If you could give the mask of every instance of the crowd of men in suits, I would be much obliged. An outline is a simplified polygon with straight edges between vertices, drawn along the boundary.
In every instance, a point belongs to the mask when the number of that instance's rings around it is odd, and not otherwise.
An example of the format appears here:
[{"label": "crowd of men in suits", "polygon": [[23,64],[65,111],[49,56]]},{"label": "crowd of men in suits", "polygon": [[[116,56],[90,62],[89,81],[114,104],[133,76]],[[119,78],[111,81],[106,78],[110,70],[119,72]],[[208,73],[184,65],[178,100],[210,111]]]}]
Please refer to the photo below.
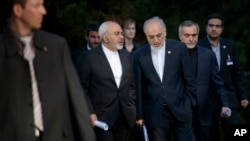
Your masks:
[{"label": "crowd of men in suits", "polygon": [[[240,65],[237,56],[235,43],[231,40],[225,39],[220,36],[224,27],[224,18],[220,15],[215,13],[208,16],[205,21],[207,36],[202,39],[198,42],[199,29],[199,25],[191,20],[182,22],[178,29],[180,42],[175,40],[166,39],[166,27],[162,20],[158,17],[154,17],[144,22],[144,32],[149,44],[142,46],[132,53],[134,74],[136,86],[136,100],[137,118],[136,122],[138,126],[147,125],[150,140],[166,140],[172,138],[179,140],[195,140],[199,141],[220,140],[224,137],[227,141],[231,130],[236,125],[240,124],[240,119],[238,110],[240,105],[245,108],[248,104],[247,95]],[[92,64],[96,65],[101,68],[96,70],[100,73],[108,66],[112,66],[112,62],[108,65],[105,58],[97,59],[93,59],[102,54],[100,50],[104,44],[100,43],[99,51],[99,55],[92,54],[92,59],[83,58],[78,60],[84,60],[85,64],[80,64],[80,67],[92,68]],[[221,137],[219,129],[220,125],[219,121],[220,119],[223,130],[223,134],[228,136]],[[80,70],[79,73],[91,77],[89,73]],[[85,88],[92,88],[88,83]],[[111,76],[114,82],[115,73]],[[80,74],[80,80],[85,80],[81,75]],[[89,92],[89,96],[94,95]],[[106,70],[113,71],[110,68]],[[84,56],[88,56],[89,52]],[[220,50],[215,52],[215,49]],[[93,101],[97,100],[94,97]]]},{"label": "crowd of men in suits", "polygon": [[[235,42],[221,37],[224,27],[224,20],[222,16],[215,13],[208,16],[205,21],[207,36],[198,41],[199,29],[198,24],[190,20],[182,22],[178,27],[180,41],[167,38],[167,29],[163,20],[156,16],[148,19],[144,22],[143,29],[148,43],[140,47],[133,40],[135,33],[135,21],[129,19],[123,27],[115,21],[105,21],[101,25],[89,27],[85,38],[88,43],[86,47],[70,55],[66,39],[57,35],[41,30],[43,17],[47,12],[43,4],[44,0],[9,0],[9,22],[6,28],[0,35],[0,141],[7,141],[127,141],[131,140],[131,132],[133,128],[146,125],[149,141],[200,141],[221,140],[218,130],[221,124],[225,141],[230,137],[230,130],[240,123],[240,116],[238,111],[240,106],[246,108],[249,104],[243,75],[238,58]],[[26,59],[27,55],[32,56],[31,60]],[[108,126],[100,128],[103,122]],[[138,140],[145,139],[134,137]]]}]

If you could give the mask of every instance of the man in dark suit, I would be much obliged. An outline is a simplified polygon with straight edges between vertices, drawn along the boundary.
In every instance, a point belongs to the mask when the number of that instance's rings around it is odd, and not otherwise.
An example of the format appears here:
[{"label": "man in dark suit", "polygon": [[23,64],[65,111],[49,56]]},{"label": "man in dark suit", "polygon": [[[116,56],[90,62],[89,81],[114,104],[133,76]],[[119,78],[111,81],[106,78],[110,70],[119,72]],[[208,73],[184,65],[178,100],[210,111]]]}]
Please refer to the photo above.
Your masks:
[{"label": "man in dark suit", "polygon": [[150,141],[168,141],[171,136],[172,131],[174,136],[173,136],[176,141],[193,141],[192,132],[192,113],[191,106],[195,104],[195,83],[193,74],[190,69],[191,65],[190,58],[185,44],[179,41],[170,39],[166,39],[167,32],[163,20],[158,17],[154,17],[145,21],[144,26],[144,32],[149,43],[136,51],[134,54],[134,61],[135,75],[137,87],[136,97],[137,99],[137,123],[140,127],[144,122],[148,129]]},{"label": "man in dark suit", "polygon": [[79,61],[79,74],[82,85],[88,99],[91,115],[91,120],[93,125],[95,125],[95,122],[99,120],[107,123],[109,127],[108,131],[105,131],[96,127],[95,128],[96,133],[98,141],[128,141],[130,135],[131,129],[134,125],[136,116],[135,101],[135,84],[132,66],[132,59],[129,52],[122,49],[123,48],[124,38],[122,30],[119,24],[113,21],[106,21],[100,25],[99,32],[101,42],[100,46],[87,52],[84,52]]},{"label": "man in dark suit", "polygon": [[[239,107],[241,106],[245,108],[248,106],[249,102],[247,99],[247,94],[244,81],[242,69],[240,66],[240,63],[237,56],[236,48],[236,44],[232,40],[226,39],[221,37],[224,27],[224,18],[219,14],[216,13],[209,15],[205,21],[207,36],[201,39],[198,44],[207,48],[214,51],[216,56],[220,74],[224,82],[225,88],[226,89],[229,102],[229,106],[232,110],[232,114],[230,118],[226,119],[222,119],[222,127],[225,134],[223,135],[231,135],[229,132],[231,128],[235,125],[240,124]],[[220,113],[218,108],[218,104],[214,109],[214,119],[212,127],[212,131],[211,140],[216,141],[220,140],[219,131],[219,125]],[[219,103],[217,98],[213,99]],[[226,137],[225,140],[229,140]]]},{"label": "man in dark suit", "polygon": [[[212,121],[212,105],[214,104],[211,98],[211,89],[213,89],[215,94],[217,94],[220,101],[221,113],[222,114],[226,113],[228,109],[230,111],[228,105],[228,101],[226,93],[224,86],[223,81],[219,73],[218,67],[215,55],[212,51],[197,45],[198,39],[199,29],[199,25],[192,21],[188,20],[181,23],[178,28],[179,34],[179,39],[186,44],[189,52],[190,58],[191,56],[192,71],[195,75],[196,79],[196,99],[197,103],[193,110],[193,122],[194,134],[196,138],[196,141],[209,141],[210,128]],[[230,113],[228,114],[223,117],[229,117]]]},{"label": "man in dark suit", "polygon": [[74,64],[76,65],[81,55],[84,51],[87,51],[91,49],[95,48],[100,45],[100,41],[99,37],[98,32],[99,25],[95,24],[91,24],[87,26],[86,30],[85,39],[87,43],[86,46],[83,47],[77,50],[72,53],[72,59]]},{"label": "man in dark suit", "polygon": [[[95,141],[95,137],[94,132],[91,126],[87,104],[78,78],[70,57],[66,40],[62,37],[40,30],[43,17],[46,13],[46,9],[43,5],[43,0],[14,0],[9,3],[10,16],[8,26],[0,35],[0,123],[0,141],[7,141],[82,141]],[[22,40],[31,39],[25,46]],[[36,105],[33,101],[35,93],[37,97]],[[28,59],[26,54],[35,58]],[[36,111],[41,111],[37,117]],[[28,48],[30,52],[25,52]],[[39,106],[35,111],[38,104]]]}]

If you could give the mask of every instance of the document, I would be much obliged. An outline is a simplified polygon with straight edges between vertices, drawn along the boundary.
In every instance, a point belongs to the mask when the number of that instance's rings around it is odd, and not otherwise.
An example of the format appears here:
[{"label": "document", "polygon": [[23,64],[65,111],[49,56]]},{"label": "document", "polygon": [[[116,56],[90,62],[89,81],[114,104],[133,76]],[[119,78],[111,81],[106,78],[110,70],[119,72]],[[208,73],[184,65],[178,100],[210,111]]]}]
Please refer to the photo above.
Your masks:
[{"label": "document", "polygon": [[95,126],[100,128],[106,131],[109,129],[108,125],[106,125],[108,124],[102,121],[97,121],[99,120],[95,121]]},{"label": "document", "polygon": [[143,124],[142,127],[143,129],[144,141],[149,141],[147,130],[145,124]]}]

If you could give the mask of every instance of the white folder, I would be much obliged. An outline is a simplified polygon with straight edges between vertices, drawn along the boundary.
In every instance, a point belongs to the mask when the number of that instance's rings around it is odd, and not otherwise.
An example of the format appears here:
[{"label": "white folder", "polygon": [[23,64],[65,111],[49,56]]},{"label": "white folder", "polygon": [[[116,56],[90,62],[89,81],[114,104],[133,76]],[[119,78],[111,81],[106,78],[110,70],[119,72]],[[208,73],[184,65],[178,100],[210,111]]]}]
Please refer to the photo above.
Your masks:
[{"label": "white folder", "polygon": [[149,141],[147,130],[146,126],[145,125],[144,123],[142,126],[143,129],[144,141]]}]

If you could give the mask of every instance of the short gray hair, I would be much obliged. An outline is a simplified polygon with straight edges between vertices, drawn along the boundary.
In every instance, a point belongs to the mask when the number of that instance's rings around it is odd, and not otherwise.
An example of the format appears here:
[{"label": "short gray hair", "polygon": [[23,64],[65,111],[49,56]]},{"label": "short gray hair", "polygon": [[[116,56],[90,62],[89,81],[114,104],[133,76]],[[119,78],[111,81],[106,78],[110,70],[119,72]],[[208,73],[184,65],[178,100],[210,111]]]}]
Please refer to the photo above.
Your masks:
[{"label": "short gray hair", "polygon": [[179,25],[178,30],[180,36],[182,33],[182,28],[184,27],[188,27],[195,26],[197,30],[198,35],[199,33],[199,29],[200,31],[199,26],[196,22],[195,22],[191,20],[187,20],[183,22]]},{"label": "short gray hair", "polygon": [[144,34],[149,23],[154,22],[159,22],[161,26],[165,29],[166,29],[166,26],[163,20],[157,16],[154,16],[154,17],[147,19],[144,23],[144,27],[143,25]]},{"label": "short gray hair", "polygon": [[110,29],[110,26],[109,25],[113,23],[118,24],[116,21],[106,21],[102,23],[99,28],[98,33],[99,33],[100,41],[102,41],[104,34],[108,33]]}]

